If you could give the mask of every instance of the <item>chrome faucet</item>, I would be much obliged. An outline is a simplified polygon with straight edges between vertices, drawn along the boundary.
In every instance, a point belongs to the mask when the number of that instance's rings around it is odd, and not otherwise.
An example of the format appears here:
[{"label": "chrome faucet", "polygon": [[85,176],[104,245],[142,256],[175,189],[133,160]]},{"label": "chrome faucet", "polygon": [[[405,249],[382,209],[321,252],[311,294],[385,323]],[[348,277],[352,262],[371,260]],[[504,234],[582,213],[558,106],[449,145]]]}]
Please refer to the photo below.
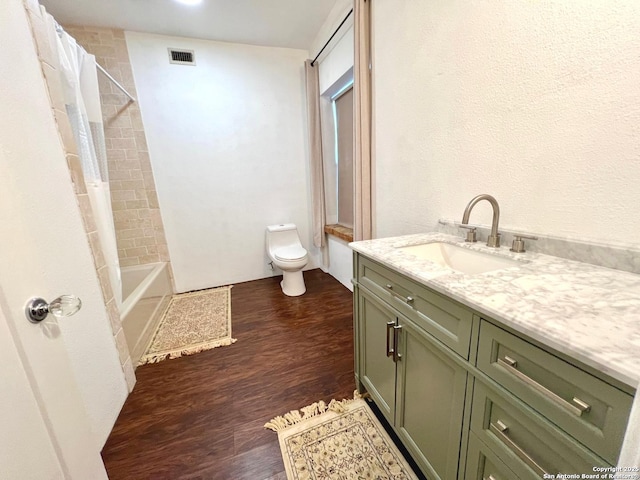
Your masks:
[{"label": "chrome faucet", "polygon": [[469,217],[472,209],[480,200],[487,200],[492,205],[493,211],[492,226],[490,235],[487,240],[487,246],[495,248],[500,248],[500,234],[498,233],[499,213],[499,206],[497,201],[493,196],[486,194],[482,194],[473,198],[466,207],[463,215],[462,224],[467,225],[469,221]]}]

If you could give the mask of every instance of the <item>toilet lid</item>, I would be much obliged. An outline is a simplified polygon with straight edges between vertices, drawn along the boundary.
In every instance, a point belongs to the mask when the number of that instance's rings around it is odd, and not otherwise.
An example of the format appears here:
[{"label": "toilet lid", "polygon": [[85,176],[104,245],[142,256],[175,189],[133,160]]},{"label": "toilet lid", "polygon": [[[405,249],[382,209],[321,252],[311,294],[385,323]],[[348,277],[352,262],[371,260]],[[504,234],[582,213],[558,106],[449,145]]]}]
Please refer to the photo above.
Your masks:
[{"label": "toilet lid", "polygon": [[299,245],[291,245],[293,246],[282,247],[277,249],[274,253],[275,258],[279,260],[286,261],[291,261],[298,260],[302,258],[307,255],[307,251],[303,247]]}]

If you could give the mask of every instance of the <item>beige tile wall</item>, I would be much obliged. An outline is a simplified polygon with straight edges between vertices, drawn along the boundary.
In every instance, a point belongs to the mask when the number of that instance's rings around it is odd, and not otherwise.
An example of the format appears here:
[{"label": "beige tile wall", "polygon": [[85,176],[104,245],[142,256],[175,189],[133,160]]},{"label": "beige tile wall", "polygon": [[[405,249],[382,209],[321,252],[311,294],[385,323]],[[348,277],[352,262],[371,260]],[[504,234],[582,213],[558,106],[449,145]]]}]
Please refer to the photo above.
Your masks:
[{"label": "beige tile wall", "polygon": [[25,4],[28,14],[39,58],[41,63],[44,78],[48,88],[51,106],[53,110],[61,140],[62,145],[65,151],[68,166],[74,187],[79,208],[94,260],[97,276],[101,286],[103,297],[113,332],[115,343],[118,349],[120,361],[130,392],[134,388],[136,379],[129,351],[125,339],[118,310],[109,278],[107,267],[102,251],[95,221],[92,212],[81,167],[80,159],[77,155],[77,148],[66,111],[59,75],[57,71],[58,62],[46,30],[43,18],[45,11],[36,0],[25,0]]},{"label": "beige tile wall", "polygon": [[[138,103],[131,101],[99,72],[99,77],[110,181],[120,263],[124,266],[153,263],[158,261],[169,262],[169,257],[142,120]],[[90,53],[94,54],[98,63],[102,66],[136,98],[137,94],[123,30],[80,26],[64,26],[65,30]]]}]

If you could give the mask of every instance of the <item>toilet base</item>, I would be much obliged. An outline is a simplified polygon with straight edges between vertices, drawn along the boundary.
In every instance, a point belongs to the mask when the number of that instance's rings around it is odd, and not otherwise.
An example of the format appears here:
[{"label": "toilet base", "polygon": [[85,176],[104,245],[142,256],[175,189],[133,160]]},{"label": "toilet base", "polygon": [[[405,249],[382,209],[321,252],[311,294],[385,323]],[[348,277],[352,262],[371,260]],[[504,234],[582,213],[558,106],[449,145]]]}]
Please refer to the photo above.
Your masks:
[{"label": "toilet base", "polygon": [[280,284],[282,289],[283,293],[288,296],[298,296],[303,295],[306,291],[302,270],[296,271],[283,271],[283,279]]}]

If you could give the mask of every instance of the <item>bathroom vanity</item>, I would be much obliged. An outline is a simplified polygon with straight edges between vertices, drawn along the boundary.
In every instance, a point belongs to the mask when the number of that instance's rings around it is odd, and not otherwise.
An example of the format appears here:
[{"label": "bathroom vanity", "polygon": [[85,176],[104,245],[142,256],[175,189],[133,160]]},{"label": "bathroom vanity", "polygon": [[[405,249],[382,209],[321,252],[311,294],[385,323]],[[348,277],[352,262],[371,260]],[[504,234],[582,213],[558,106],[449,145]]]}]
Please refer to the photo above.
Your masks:
[{"label": "bathroom vanity", "polygon": [[[433,233],[351,243],[354,253],[354,306],[356,382],[360,390],[368,392],[428,479],[523,480],[544,478],[544,474],[594,474],[594,467],[616,466],[640,372],[640,276],[536,253],[510,253],[508,248],[492,249],[480,244],[467,244],[456,237]],[[438,243],[444,261],[434,260],[433,244]]]}]

